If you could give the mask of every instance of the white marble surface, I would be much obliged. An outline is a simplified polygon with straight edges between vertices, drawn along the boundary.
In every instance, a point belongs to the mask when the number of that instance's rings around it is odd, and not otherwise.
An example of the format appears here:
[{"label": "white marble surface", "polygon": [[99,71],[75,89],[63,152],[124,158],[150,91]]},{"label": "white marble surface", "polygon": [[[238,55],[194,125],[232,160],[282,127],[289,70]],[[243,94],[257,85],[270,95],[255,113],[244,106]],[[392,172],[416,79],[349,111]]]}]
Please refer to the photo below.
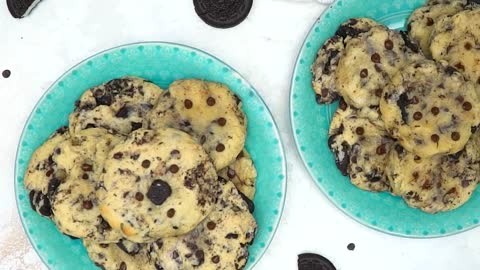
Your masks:
[{"label": "white marble surface", "polygon": [[[291,73],[298,51],[309,28],[326,7],[313,0],[256,0],[249,18],[238,27],[227,30],[211,29],[196,17],[191,0],[68,0],[44,0],[30,16],[22,20],[15,20],[9,16],[4,0],[0,4],[0,70],[9,69],[13,72],[9,79],[0,78],[0,121],[3,131],[0,142],[0,269],[40,269],[44,268],[25,237],[17,216],[13,190],[13,174],[15,154],[19,137],[28,115],[44,91],[66,70],[83,59],[99,51],[122,44],[140,41],[155,40],[184,43],[210,52],[233,66],[255,86],[271,109],[278,123],[286,150],[289,170],[286,206],[280,227],[272,244],[256,268],[268,270],[277,269],[296,269],[297,254],[308,251],[320,253],[332,260],[338,269],[401,270],[419,269],[452,270],[469,270],[480,269],[480,228],[457,235],[440,239],[416,240],[390,236],[365,227],[351,220],[333,206],[315,185],[306,171],[297,153],[291,132],[288,111],[288,99]],[[354,251],[347,250],[346,245],[351,242],[357,244]]]}]

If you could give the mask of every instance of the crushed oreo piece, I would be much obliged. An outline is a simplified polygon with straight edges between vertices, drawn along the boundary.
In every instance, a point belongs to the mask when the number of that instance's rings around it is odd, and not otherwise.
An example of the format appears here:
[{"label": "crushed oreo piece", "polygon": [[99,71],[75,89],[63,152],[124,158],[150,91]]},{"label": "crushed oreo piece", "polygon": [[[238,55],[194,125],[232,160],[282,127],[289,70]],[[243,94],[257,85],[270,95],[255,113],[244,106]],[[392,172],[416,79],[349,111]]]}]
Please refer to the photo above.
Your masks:
[{"label": "crushed oreo piece", "polygon": [[7,0],[7,6],[9,11],[14,18],[22,18],[30,14],[30,13],[36,6],[41,0]]},{"label": "crushed oreo piece", "polygon": [[320,255],[312,253],[306,253],[298,255],[298,266],[299,270],[336,270],[335,266],[326,258]]}]

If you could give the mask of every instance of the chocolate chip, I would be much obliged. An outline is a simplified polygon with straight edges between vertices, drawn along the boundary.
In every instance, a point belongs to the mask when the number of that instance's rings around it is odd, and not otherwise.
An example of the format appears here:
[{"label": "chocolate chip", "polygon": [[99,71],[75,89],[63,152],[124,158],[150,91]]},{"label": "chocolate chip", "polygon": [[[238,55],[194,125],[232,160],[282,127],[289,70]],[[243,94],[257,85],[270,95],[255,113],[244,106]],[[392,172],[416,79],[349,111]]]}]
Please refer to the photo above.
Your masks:
[{"label": "chocolate chip", "polygon": [[414,120],[418,120],[417,121],[421,120],[423,116],[422,113],[417,111],[418,112],[415,112],[413,116]]},{"label": "chocolate chip", "polygon": [[54,173],[54,169],[53,168],[48,170],[47,170],[45,174],[48,178],[49,177]]},{"label": "chocolate chip", "polygon": [[93,204],[91,200],[84,200],[82,204],[83,208],[89,210],[93,208]]},{"label": "chocolate chip", "polygon": [[460,62],[456,64],[455,67],[460,70],[464,71],[465,69],[464,65]]},{"label": "chocolate chip", "polygon": [[174,217],[175,213],[176,213],[175,209],[172,208],[168,210],[167,213],[167,217],[171,218]]},{"label": "chocolate chip", "polygon": [[238,237],[239,235],[235,233],[228,233],[225,238],[228,239],[238,239]]},{"label": "chocolate chip", "polygon": [[200,265],[204,263],[204,251],[200,249],[196,251],[195,254],[196,257],[198,261],[198,265]]},{"label": "chocolate chip", "polygon": [[221,117],[217,119],[217,123],[221,126],[225,126],[227,121],[225,118]]},{"label": "chocolate chip", "polygon": [[131,159],[135,160],[139,160],[138,159],[140,155],[141,154],[136,153],[131,155]]},{"label": "chocolate chip", "polygon": [[463,188],[464,187],[465,188],[469,186],[470,185],[470,181],[468,180],[462,180],[461,184]]},{"label": "chocolate chip", "polygon": [[122,261],[120,265],[119,270],[127,270],[127,266],[125,262]]},{"label": "chocolate chip", "polygon": [[216,227],[216,223],[212,221],[209,221],[207,224],[207,228],[210,230],[214,230]]},{"label": "chocolate chip", "polygon": [[185,108],[187,109],[191,109],[193,106],[193,102],[191,100],[187,99],[185,99],[184,104]]},{"label": "chocolate chip", "polygon": [[362,69],[360,72],[360,77],[362,78],[366,78],[368,75],[368,69]]},{"label": "chocolate chip", "polygon": [[174,174],[178,172],[179,171],[179,167],[175,164],[173,164],[169,167],[169,171]]},{"label": "chocolate chip", "polygon": [[305,254],[300,254],[298,257],[298,269],[301,270],[336,270],[335,266],[326,258],[320,255],[312,253],[303,253]]},{"label": "chocolate chip", "polygon": [[219,143],[216,147],[216,151],[219,152],[223,152],[225,150],[225,146],[223,144]]},{"label": "chocolate chip", "polygon": [[387,50],[392,50],[394,46],[394,42],[393,44],[392,40],[388,39],[386,41],[385,39],[384,45]]},{"label": "chocolate chip", "polygon": [[143,201],[144,197],[143,193],[139,192],[136,192],[135,197],[135,199],[139,201]]},{"label": "chocolate chip", "polygon": [[361,136],[362,135],[364,134],[364,128],[362,127],[357,127],[355,130],[356,134]]},{"label": "chocolate chip", "polygon": [[216,102],[215,98],[211,97],[208,97],[207,100],[207,105],[210,106],[214,106]]},{"label": "chocolate chip", "polygon": [[432,26],[434,24],[434,20],[432,18],[428,17],[427,18],[426,25],[428,26]]},{"label": "chocolate chip", "polygon": [[116,114],[115,116],[118,118],[127,118],[129,115],[131,109],[127,106],[123,106],[123,107],[119,109],[119,110]]},{"label": "chocolate chip", "polygon": [[452,140],[454,141],[458,141],[460,139],[460,135],[459,132],[452,132],[451,137]]},{"label": "chocolate chip", "polygon": [[381,97],[383,92],[383,90],[379,88],[380,89],[376,89],[375,91],[375,95],[378,97]]},{"label": "chocolate chip", "polygon": [[347,245],[347,249],[351,251],[353,251],[355,248],[355,244],[354,243],[350,243]]},{"label": "chocolate chip", "polygon": [[113,157],[115,159],[121,159],[123,157],[123,153],[122,152],[118,152],[114,154]]},{"label": "chocolate chip", "polygon": [[179,155],[180,153],[180,151],[179,151],[175,149],[171,151],[170,154],[170,155],[175,156]]},{"label": "chocolate chip", "polygon": [[472,108],[472,104],[469,102],[465,102],[462,104],[462,108],[466,111],[470,111]]},{"label": "chocolate chip", "polygon": [[202,135],[200,139],[200,144],[204,144],[206,141],[206,136],[204,135]]},{"label": "chocolate chip", "polygon": [[386,154],[387,151],[386,146],[385,144],[382,144],[376,148],[376,151],[377,155],[382,155]]},{"label": "chocolate chip", "polygon": [[211,259],[212,263],[217,264],[220,262],[220,257],[217,255],[213,256]]},{"label": "chocolate chip", "polygon": [[471,50],[472,46],[472,44],[468,42],[467,41],[464,45],[464,48],[467,50]]},{"label": "chocolate chip", "polygon": [[439,114],[440,111],[438,107],[432,107],[431,111],[434,116],[435,114],[435,116]]},{"label": "chocolate chip", "polygon": [[9,78],[11,74],[11,71],[9,70],[5,70],[2,72],[2,76],[5,78]]},{"label": "chocolate chip", "polygon": [[154,180],[151,185],[147,193],[147,198],[148,198],[156,205],[160,205],[164,203],[167,198],[171,195],[172,191],[170,185],[166,182],[162,180]]},{"label": "chocolate chip", "polygon": [[145,168],[149,168],[151,163],[149,160],[143,160],[141,164],[142,167]]},{"label": "chocolate chip", "polygon": [[344,111],[346,110],[348,106],[346,102],[345,103],[344,99],[341,99],[339,103],[339,105],[340,109]]},{"label": "chocolate chip", "polygon": [[381,59],[380,55],[378,53],[374,53],[373,55],[372,53],[371,60],[372,62],[376,63],[380,63]]},{"label": "chocolate chip", "polygon": [[420,163],[421,161],[421,157],[420,157],[416,155],[414,156],[414,160],[416,163]]},{"label": "chocolate chip", "polygon": [[235,177],[236,175],[236,174],[235,170],[234,170],[230,168],[228,168],[227,172],[227,176],[231,179]]},{"label": "chocolate chip", "polygon": [[431,135],[431,140],[436,143],[438,142],[440,138],[439,135],[435,134]]},{"label": "chocolate chip", "polygon": [[93,166],[89,164],[82,164],[81,169],[84,171],[91,171],[93,170]]},{"label": "chocolate chip", "polygon": [[84,180],[88,180],[89,179],[89,175],[86,173],[85,172],[82,176],[83,181]]}]

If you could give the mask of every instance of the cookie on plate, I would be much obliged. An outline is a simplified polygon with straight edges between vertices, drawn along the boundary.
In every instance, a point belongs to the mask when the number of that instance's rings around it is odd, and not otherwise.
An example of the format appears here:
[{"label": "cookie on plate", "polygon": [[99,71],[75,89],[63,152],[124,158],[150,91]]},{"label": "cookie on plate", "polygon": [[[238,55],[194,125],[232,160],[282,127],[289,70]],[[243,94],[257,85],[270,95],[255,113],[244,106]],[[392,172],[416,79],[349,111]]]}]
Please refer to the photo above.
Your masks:
[{"label": "cookie on plate", "polygon": [[353,18],[340,25],[334,36],[328,39],[317,53],[316,59],[312,67],[313,78],[312,85],[316,95],[316,101],[320,104],[328,104],[340,98],[335,84],[335,73],[340,59],[345,48],[347,42],[352,38],[358,37],[359,35],[368,31],[374,26],[379,24],[369,18]]},{"label": "cookie on plate", "polygon": [[232,181],[237,189],[243,194],[251,200],[253,200],[255,193],[255,188],[257,173],[256,169],[252,160],[246,149],[244,149],[237,157],[235,161],[225,168],[218,172],[218,175],[223,178]]},{"label": "cookie on plate", "polygon": [[103,169],[103,164],[109,152],[117,143],[121,142],[124,138],[120,136],[109,134],[105,129],[94,128],[81,131],[69,139],[58,144],[51,159],[56,163],[57,175],[59,170],[64,170],[65,179],[53,178],[51,182],[58,187],[50,196],[52,210],[53,214],[52,218],[59,230],[65,234],[75,237],[88,239],[101,243],[116,242],[121,238],[121,234],[113,230],[106,221],[102,218],[95,192],[99,177]]},{"label": "cookie on plate", "polygon": [[195,142],[191,136],[181,131],[173,129],[164,129],[152,130],[140,129],[131,133],[124,142],[116,145],[111,151],[105,163],[97,194],[102,215],[114,229],[120,230],[126,239],[139,243],[152,241],[162,237],[176,236],[187,233],[200,223],[210,212],[216,199],[218,184],[216,171],[208,156],[200,145]]},{"label": "cookie on plate", "polygon": [[144,79],[135,77],[124,77],[119,79],[115,79],[96,87],[91,88],[84,93],[76,103],[74,112],[69,116],[70,132],[74,134],[81,130],[95,127],[106,129],[113,133],[118,133],[123,135],[127,135],[132,131],[145,126],[145,117],[157,102],[158,98],[162,91],[158,86]]},{"label": "cookie on plate", "polygon": [[464,148],[472,133],[472,127],[478,126],[480,122],[479,115],[479,100],[475,84],[465,81],[464,77],[452,67],[442,65],[430,60],[422,60],[408,65],[393,77],[389,85],[384,89],[384,93],[380,103],[380,110],[387,129],[394,138],[398,139],[400,144],[409,151],[421,157],[427,157],[439,154],[454,154]]},{"label": "cookie on plate", "polygon": [[460,12],[452,16],[443,17],[436,25],[432,37],[430,48],[433,58],[438,61],[444,60],[462,72],[467,79],[480,84],[480,22],[480,8],[471,9]]},{"label": "cookie on plate", "polygon": [[462,0],[454,0],[447,3],[439,3],[431,1],[430,5],[424,6],[417,9],[410,15],[408,22],[408,32],[411,39],[418,44],[426,57],[431,58],[430,45],[430,38],[435,26],[435,22],[444,16],[452,15],[464,9],[466,1]]},{"label": "cookie on plate", "polygon": [[372,191],[384,191],[390,189],[384,173],[386,163],[386,157],[393,143],[383,126],[377,109],[364,108],[361,110],[354,109],[341,100],[340,105],[333,117],[330,127],[328,144],[335,157],[337,166],[343,175],[349,175],[352,183],[356,186],[362,189]]},{"label": "cookie on plate", "polygon": [[335,83],[338,91],[348,104],[356,108],[362,108],[370,106],[378,106],[383,89],[390,79],[400,68],[413,59],[421,58],[422,56],[412,51],[406,44],[402,36],[399,32],[391,30],[384,26],[378,25],[358,37],[352,39],[348,42],[343,55],[340,59],[336,72],[336,79]]},{"label": "cookie on plate", "polygon": [[149,127],[153,129],[168,127],[179,129],[184,131],[193,136],[204,148],[212,160],[217,170],[221,170],[234,161],[237,156],[243,149],[246,136],[246,119],[241,108],[242,104],[240,98],[234,94],[223,84],[192,79],[190,80],[182,80],[172,83],[167,91],[163,93],[158,103],[150,113],[149,118]]},{"label": "cookie on plate", "polygon": [[54,132],[32,155],[24,176],[24,184],[29,193],[29,197],[32,208],[33,209],[43,216],[50,217],[52,214],[51,204],[50,199],[52,194],[56,192],[59,180],[64,180],[66,174],[62,171],[58,171],[56,164],[52,157],[58,144],[69,139],[68,129],[64,127]]},{"label": "cookie on plate", "polygon": [[224,180],[220,180],[222,184],[222,190],[215,208],[199,226],[189,233],[182,236],[163,239],[161,245],[158,241],[150,248],[152,256],[156,258],[156,264],[164,269],[196,269],[200,270],[215,269],[243,269],[247,261],[248,255],[248,247],[254,240],[257,225],[245,202],[239,194],[232,182]]},{"label": "cookie on plate", "polygon": [[466,202],[471,196],[477,186],[480,167],[480,160],[478,151],[480,140],[480,133],[476,132],[466,145],[464,149],[457,153],[450,155],[438,155],[428,158],[422,158],[406,150],[399,144],[395,145],[389,156],[389,166],[387,166],[386,173],[394,194],[402,196],[408,205],[422,210],[431,213],[451,210],[457,208]]}]

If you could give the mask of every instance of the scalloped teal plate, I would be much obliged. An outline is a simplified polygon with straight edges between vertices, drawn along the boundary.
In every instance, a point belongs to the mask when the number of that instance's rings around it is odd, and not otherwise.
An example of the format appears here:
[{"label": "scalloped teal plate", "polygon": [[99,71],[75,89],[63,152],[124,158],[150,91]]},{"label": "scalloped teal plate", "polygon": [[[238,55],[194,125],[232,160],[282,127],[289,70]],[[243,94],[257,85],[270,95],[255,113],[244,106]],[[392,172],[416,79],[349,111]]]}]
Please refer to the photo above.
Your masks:
[{"label": "scalloped teal plate", "polygon": [[43,143],[54,130],[68,122],[68,115],[73,109],[74,102],[86,89],[98,85],[111,79],[127,75],[135,75],[151,80],[165,89],[175,80],[185,78],[199,78],[224,83],[242,98],[244,110],[250,123],[247,136],[246,147],[250,153],[258,170],[257,193],[254,200],[256,208],[254,214],[258,224],[258,232],[254,244],[249,248],[250,256],[246,269],[252,269],[264,253],[272,239],[279,223],[284,204],[286,189],[286,165],[282,145],[277,127],[266,105],[251,85],[232,68],[213,56],[193,48],[177,44],[153,42],[126,45],[114,48],[100,53],[80,63],[67,72],[51,86],[37,104],[27,121],[20,140],[16,159],[15,178],[15,188],[18,210],[25,230],[33,246],[45,264],[51,269],[97,269],[89,258],[80,240],[73,240],[61,234],[50,220],[42,217],[31,209],[27,193],[23,185],[23,176],[29,160],[35,149]]},{"label": "scalloped teal plate", "polygon": [[332,116],[339,104],[325,105],[318,105],[315,101],[314,92],[311,85],[312,76],[310,69],[317,52],[327,38],[333,35],[339,25],[344,21],[353,17],[367,17],[375,19],[394,29],[404,28],[406,20],[414,9],[424,4],[425,0],[387,1],[380,0],[338,0],[325,11],[314,25],[306,38],[298,57],[292,80],[290,103],[292,127],[299,152],[307,168],[314,180],[329,199],[343,212],[360,223],[383,232],[400,236],[422,238],[439,237],[458,233],[478,226],[480,217],[480,189],[476,190],[471,199],[463,206],[453,211],[433,215],[408,207],[401,198],[393,196],[387,193],[373,193],[360,190],[351,184],[348,177],[342,176],[336,167],[334,158],[327,145],[328,131]]}]

